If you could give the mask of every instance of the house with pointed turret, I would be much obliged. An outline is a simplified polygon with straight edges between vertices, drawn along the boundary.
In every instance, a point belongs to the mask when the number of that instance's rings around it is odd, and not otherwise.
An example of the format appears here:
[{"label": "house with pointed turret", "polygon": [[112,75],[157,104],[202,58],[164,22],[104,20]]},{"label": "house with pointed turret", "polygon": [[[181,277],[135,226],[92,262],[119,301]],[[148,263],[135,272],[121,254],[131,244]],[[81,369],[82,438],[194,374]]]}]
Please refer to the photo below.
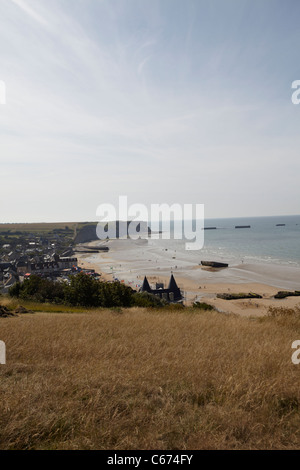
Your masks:
[{"label": "house with pointed turret", "polygon": [[181,291],[178,286],[172,273],[167,289],[161,284],[156,284],[156,288],[154,289],[151,288],[146,275],[144,278],[142,286],[140,289],[140,292],[147,292],[156,295],[165,300],[169,302],[179,302],[183,300],[183,296]]}]

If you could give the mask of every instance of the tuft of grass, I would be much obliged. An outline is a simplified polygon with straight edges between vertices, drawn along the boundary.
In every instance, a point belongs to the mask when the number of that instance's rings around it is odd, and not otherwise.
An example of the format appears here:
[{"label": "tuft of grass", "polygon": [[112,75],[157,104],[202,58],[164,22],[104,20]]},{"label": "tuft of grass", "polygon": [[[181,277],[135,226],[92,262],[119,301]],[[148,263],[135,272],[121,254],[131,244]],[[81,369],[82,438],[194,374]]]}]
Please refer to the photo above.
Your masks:
[{"label": "tuft of grass", "polygon": [[298,305],[294,308],[282,307],[269,307],[268,311],[268,315],[274,318],[277,317],[283,318],[288,317],[295,317],[300,319],[300,305]]}]

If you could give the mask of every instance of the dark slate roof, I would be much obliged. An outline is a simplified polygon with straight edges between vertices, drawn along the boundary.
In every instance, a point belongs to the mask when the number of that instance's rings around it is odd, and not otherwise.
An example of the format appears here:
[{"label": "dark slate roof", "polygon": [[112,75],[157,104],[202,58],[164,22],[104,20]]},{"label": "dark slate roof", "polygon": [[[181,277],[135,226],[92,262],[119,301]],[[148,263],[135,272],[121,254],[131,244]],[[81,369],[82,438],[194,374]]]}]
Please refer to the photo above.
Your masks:
[{"label": "dark slate roof", "polygon": [[20,261],[16,263],[16,267],[18,268],[19,267],[27,267],[27,263],[24,261]]},{"label": "dark slate roof", "polygon": [[146,276],[145,275],[144,279],[141,289],[141,291],[145,291],[151,293],[152,291],[151,287],[150,286]]},{"label": "dark slate roof", "polygon": [[152,293],[161,297],[162,297],[163,294],[167,294],[168,298],[172,292],[174,295],[174,301],[182,299],[182,295],[180,290],[173,276],[174,275],[171,275],[168,288],[167,289],[161,288],[155,289],[151,289],[151,288],[148,281],[146,275],[145,277],[142,286],[140,290],[141,292],[145,292]]},{"label": "dark slate roof", "polygon": [[168,284],[168,289],[171,291],[176,291],[178,288],[177,284],[173,275],[173,273],[170,278],[169,285]]}]

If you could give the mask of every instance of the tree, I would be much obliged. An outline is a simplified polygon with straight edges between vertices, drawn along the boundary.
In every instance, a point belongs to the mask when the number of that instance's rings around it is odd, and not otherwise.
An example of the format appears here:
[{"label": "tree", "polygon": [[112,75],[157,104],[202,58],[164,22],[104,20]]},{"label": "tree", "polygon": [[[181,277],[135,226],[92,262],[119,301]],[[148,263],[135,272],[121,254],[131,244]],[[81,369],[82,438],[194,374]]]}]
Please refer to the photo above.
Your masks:
[{"label": "tree", "polygon": [[89,276],[84,273],[80,273],[76,275],[70,276],[70,285],[65,285],[65,299],[68,304],[89,307],[98,306],[99,304],[98,296],[99,288],[99,282],[90,276]]}]

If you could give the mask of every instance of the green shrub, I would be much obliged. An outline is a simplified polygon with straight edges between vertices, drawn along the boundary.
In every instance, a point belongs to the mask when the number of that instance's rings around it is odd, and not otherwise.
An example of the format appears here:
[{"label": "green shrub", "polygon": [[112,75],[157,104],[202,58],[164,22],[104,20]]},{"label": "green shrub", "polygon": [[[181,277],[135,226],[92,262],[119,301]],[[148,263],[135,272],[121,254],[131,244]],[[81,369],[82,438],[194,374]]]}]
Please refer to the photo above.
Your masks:
[{"label": "green shrub", "polygon": [[9,289],[9,296],[14,297],[20,298],[26,300],[32,300],[40,302],[60,303],[64,302],[65,298],[64,287],[61,283],[56,282],[46,279],[40,277],[36,275],[32,275],[21,284],[18,282]]},{"label": "green shrub", "polygon": [[117,282],[113,283],[101,282],[84,273],[80,273],[75,275],[70,276],[70,284],[63,283],[42,278],[33,274],[21,284],[17,283],[9,289],[9,296],[16,297],[25,300],[30,300],[45,303],[44,302],[66,304],[71,306],[94,307],[130,307],[133,303],[132,299],[134,291],[129,287]]},{"label": "green shrub", "polygon": [[130,287],[118,282],[111,283],[103,282],[98,282],[98,306],[110,308],[111,307],[130,307],[132,304],[132,299],[135,291]]},{"label": "green shrub", "polygon": [[140,307],[151,307],[155,308],[160,307],[162,307],[167,304],[159,297],[147,292],[138,292],[132,295],[132,305]]},{"label": "green shrub", "polygon": [[80,274],[70,276],[70,284],[64,286],[65,302],[70,305],[74,306],[95,307],[99,306],[98,294],[99,288],[99,282],[90,276],[83,273],[78,273]]},{"label": "green shrub", "polygon": [[167,303],[163,308],[168,311],[181,311],[185,309],[185,307],[183,303]]},{"label": "green shrub", "polygon": [[193,307],[199,309],[203,310],[208,311],[214,310],[214,307],[211,305],[204,302],[198,302],[198,301],[193,303]]}]

